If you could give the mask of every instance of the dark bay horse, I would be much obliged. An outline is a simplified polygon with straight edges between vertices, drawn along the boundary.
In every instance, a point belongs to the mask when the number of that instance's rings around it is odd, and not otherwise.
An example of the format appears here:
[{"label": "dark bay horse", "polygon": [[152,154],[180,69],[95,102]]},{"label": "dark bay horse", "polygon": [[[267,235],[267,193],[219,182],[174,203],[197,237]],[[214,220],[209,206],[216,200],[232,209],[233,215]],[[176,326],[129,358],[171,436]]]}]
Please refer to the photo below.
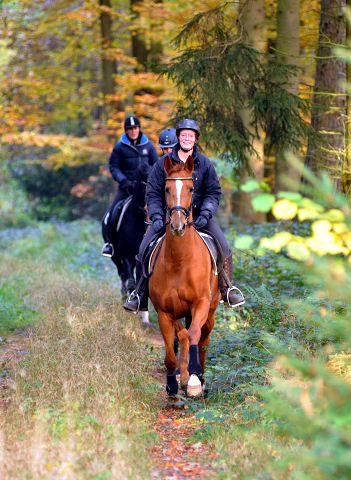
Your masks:
[{"label": "dark bay horse", "polygon": [[[167,176],[165,185],[168,219],[164,241],[160,244],[158,253],[154,252],[154,258],[158,255],[149,283],[149,295],[158,314],[158,319],[165,346],[165,357],[164,361],[167,371],[167,391],[170,396],[176,395],[178,391],[178,384],[175,373],[177,365],[177,361],[174,351],[174,334],[178,336],[181,346],[179,365],[181,386],[189,395],[196,396],[201,394],[201,381],[205,368],[205,358],[215,320],[215,312],[220,300],[216,267],[204,242],[192,224],[192,205],[193,183],[192,173],[194,168],[193,158],[189,156],[185,164],[181,163],[174,167],[168,156],[164,161],[164,166]],[[180,321],[181,317],[191,317],[191,322],[187,330]]]},{"label": "dark bay horse", "polygon": [[[135,257],[139,252],[139,247],[145,233],[146,227],[145,221],[146,217],[145,208],[145,202],[146,184],[150,166],[142,164],[138,168],[138,175],[133,189],[131,202],[125,212],[117,232],[115,230],[112,242],[114,252],[112,260],[116,266],[121,282],[121,292],[123,300],[135,289],[136,285],[134,273],[136,262]],[[141,312],[143,322],[149,323],[148,312]],[[102,225],[102,234],[106,243],[105,233],[106,231],[106,226],[103,218]]]}]

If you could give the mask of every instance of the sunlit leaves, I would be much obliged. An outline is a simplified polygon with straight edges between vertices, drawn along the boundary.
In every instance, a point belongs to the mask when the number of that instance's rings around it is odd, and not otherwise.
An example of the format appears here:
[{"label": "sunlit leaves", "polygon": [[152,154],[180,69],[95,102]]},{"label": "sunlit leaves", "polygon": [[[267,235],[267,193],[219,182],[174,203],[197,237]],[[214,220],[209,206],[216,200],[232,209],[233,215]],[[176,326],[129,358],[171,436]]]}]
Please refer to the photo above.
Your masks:
[{"label": "sunlit leaves", "polygon": [[267,193],[263,193],[256,196],[252,199],[252,205],[255,211],[266,212],[270,211],[272,207],[275,202],[275,198],[274,195]]},{"label": "sunlit leaves", "polygon": [[295,217],[298,210],[296,203],[294,203],[288,200],[284,199],[277,201],[274,205],[272,209],[272,212],[275,217],[280,219],[285,220],[291,219]]},{"label": "sunlit leaves", "polygon": [[234,244],[236,248],[241,249],[249,249],[251,246],[253,242],[253,238],[252,237],[248,235],[246,235],[236,238]]}]

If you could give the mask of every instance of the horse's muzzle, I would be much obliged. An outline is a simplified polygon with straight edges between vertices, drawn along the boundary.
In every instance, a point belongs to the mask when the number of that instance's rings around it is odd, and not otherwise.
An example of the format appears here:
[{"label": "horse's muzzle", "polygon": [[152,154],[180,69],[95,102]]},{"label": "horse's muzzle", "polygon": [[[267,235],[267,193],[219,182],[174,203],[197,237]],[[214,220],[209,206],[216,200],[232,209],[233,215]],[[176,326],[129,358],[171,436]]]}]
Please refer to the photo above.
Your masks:
[{"label": "horse's muzzle", "polygon": [[170,228],[171,232],[174,236],[181,237],[185,234],[186,229],[186,225],[185,223],[176,228],[171,224],[170,223]]}]

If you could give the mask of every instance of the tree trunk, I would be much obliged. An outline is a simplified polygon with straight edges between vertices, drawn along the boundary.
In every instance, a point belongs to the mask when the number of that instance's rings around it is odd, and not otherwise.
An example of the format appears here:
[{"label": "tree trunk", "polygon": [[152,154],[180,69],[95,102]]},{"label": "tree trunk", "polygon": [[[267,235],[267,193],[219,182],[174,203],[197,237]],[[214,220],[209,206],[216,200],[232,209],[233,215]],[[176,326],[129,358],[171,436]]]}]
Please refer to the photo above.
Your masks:
[{"label": "tree trunk", "polygon": [[102,49],[101,58],[102,56],[102,86],[105,102],[104,106],[105,112],[106,122],[113,117],[114,111],[116,110],[123,111],[123,106],[121,103],[114,100],[109,100],[107,97],[115,94],[115,77],[117,74],[117,63],[115,59],[109,59],[105,52],[112,46],[112,35],[111,31],[112,23],[111,17],[108,10],[111,8],[110,0],[99,0],[100,7],[104,7],[107,9],[101,10],[100,18]]},{"label": "tree trunk", "polygon": [[346,24],[343,9],[345,5],[345,0],[321,0],[321,12],[319,30],[319,42],[315,80],[311,125],[325,137],[327,143],[323,145],[314,141],[309,142],[305,165],[317,174],[323,170],[328,172],[334,180],[334,188],[340,191],[341,177],[344,155],[344,119],[346,112],[346,98],[344,90],[340,83],[345,80],[346,72],[346,64],[344,60],[334,57],[333,48],[337,45],[346,45]]},{"label": "tree trunk", "polygon": [[[346,129],[346,158],[344,186],[344,190],[346,195],[350,198],[351,196],[351,97],[348,91],[347,98],[347,110],[346,114],[347,118]],[[350,49],[351,43],[351,26],[350,21],[346,21],[346,30],[347,44]],[[351,63],[346,63],[346,77],[347,83],[349,90],[351,87]],[[351,0],[346,0],[347,7],[350,9],[351,7]]]},{"label": "tree trunk", "polygon": [[[146,71],[147,63],[148,51],[145,36],[140,27],[137,26],[135,30],[136,31],[132,31],[132,54],[137,60],[139,64],[143,66]],[[144,0],[130,0],[131,9],[133,14],[134,20],[138,21],[140,17],[140,13],[138,10],[142,4]]]},{"label": "tree trunk", "polygon": [[[265,13],[265,4],[264,0],[248,0],[240,6],[242,24],[247,36],[248,43],[257,50],[263,53],[266,51],[267,43],[264,31]],[[255,212],[251,205],[251,194],[238,190],[233,196],[233,206],[236,214],[248,221],[255,222],[262,222],[266,220],[266,214],[262,212]],[[262,129],[258,133],[258,138],[254,138],[253,146],[259,155],[251,155],[248,162],[254,178],[259,182],[263,180],[264,174],[264,142]],[[249,109],[240,111],[241,117],[246,128],[252,133],[254,133],[251,122],[251,113]],[[246,173],[241,179],[240,184],[245,183],[249,177]]]},{"label": "tree trunk", "polygon": [[[151,39],[150,46],[148,47],[145,33],[138,23],[142,17],[141,16],[139,11],[143,4],[143,0],[130,0],[130,4],[136,26],[135,30],[132,33],[132,54],[145,71],[155,71],[160,63],[160,59],[163,53],[163,48],[162,41],[154,38]],[[153,31],[156,26],[151,19],[151,24],[147,27]],[[155,3],[162,3],[162,0],[156,0]]]},{"label": "tree trunk", "polygon": [[[299,67],[300,63],[299,27],[300,23],[300,0],[278,0],[277,5],[277,22],[276,61],[278,65],[294,65]],[[283,154],[277,152],[275,162],[275,192],[277,193],[282,190],[297,191],[300,178],[300,174],[287,163]],[[295,95],[299,95],[299,70],[296,74],[288,79],[285,86],[286,90]],[[282,178],[283,175],[290,178],[293,181],[286,184]],[[298,154],[295,150],[293,153]]]}]

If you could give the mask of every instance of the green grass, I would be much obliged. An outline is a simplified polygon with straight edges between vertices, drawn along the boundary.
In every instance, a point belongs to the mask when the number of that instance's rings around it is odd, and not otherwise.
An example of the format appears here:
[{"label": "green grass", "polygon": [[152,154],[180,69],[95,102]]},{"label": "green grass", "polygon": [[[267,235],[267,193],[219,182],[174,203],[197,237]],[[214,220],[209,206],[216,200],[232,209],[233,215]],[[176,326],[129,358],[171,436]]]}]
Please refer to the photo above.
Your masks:
[{"label": "green grass", "polygon": [[157,383],[148,377],[152,362],[146,347],[147,341],[139,319],[124,313],[120,305],[117,276],[112,265],[100,256],[100,232],[98,222],[77,222],[69,225],[41,225],[20,230],[3,231],[0,236],[1,252],[1,327],[4,338],[11,335],[11,331],[31,325],[30,337],[27,341],[25,355],[20,356],[12,369],[10,388],[2,392],[9,405],[0,418],[0,432],[4,439],[2,478],[34,479],[57,478],[87,479],[108,478],[149,479],[151,466],[147,450],[156,437],[150,427],[154,413],[152,400]]},{"label": "green grass", "polygon": [[[100,256],[101,243],[99,222],[80,221],[69,224],[40,224],[22,229],[11,229],[0,232],[1,337],[6,338],[16,329],[31,325],[31,334],[26,347],[27,354],[19,358],[12,371],[11,388],[4,393],[10,400],[6,412],[1,414],[0,432],[5,444],[3,478],[35,479],[40,478],[97,479],[104,478],[149,479],[154,469],[150,456],[150,447],[159,440],[153,428],[161,386],[149,375],[155,362],[163,368],[163,352],[152,348],[150,339],[142,328],[138,318],[125,314],[121,308],[116,270],[110,261]],[[282,479],[305,478],[298,463],[287,459],[308,457],[309,444],[300,427],[296,432],[288,424],[297,412],[301,422],[305,421],[303,408],[284,396],[283,381],[295,377],[281,367],[275,370],[276,382],[272,388],[272,376],[277,358],[289,356],[301,365],[320,354],[324,355],[330,338],[322,333],[327,324],[322,316],[315,321],[307,321],[311,311],[323,312],[333,306],[321,298],[312,298],[305,273],[280,256],[259,252],[256,260],[236,251],[234,266],[235,281],[245,294],[246,304],[235,311],[219,306],[208,355],[206,376],[209,393],[206,399],[183,400],[190,414],[198,417],[189,443],[205,442],[218,454],[213,463],[220,479]],[[285,225],[238,226],[227,233],[231,243],[237,235],[248,233],[267,237]],[[342,316],[346,310],[336,303],[333,311]],[[283,402],[282,413],[273,402]],[[157,321],[154,310],[151,315],[154,327]],[[320,274],[315,279],[328,278]],[[339,360],[338,368],[345,371]]]}]

